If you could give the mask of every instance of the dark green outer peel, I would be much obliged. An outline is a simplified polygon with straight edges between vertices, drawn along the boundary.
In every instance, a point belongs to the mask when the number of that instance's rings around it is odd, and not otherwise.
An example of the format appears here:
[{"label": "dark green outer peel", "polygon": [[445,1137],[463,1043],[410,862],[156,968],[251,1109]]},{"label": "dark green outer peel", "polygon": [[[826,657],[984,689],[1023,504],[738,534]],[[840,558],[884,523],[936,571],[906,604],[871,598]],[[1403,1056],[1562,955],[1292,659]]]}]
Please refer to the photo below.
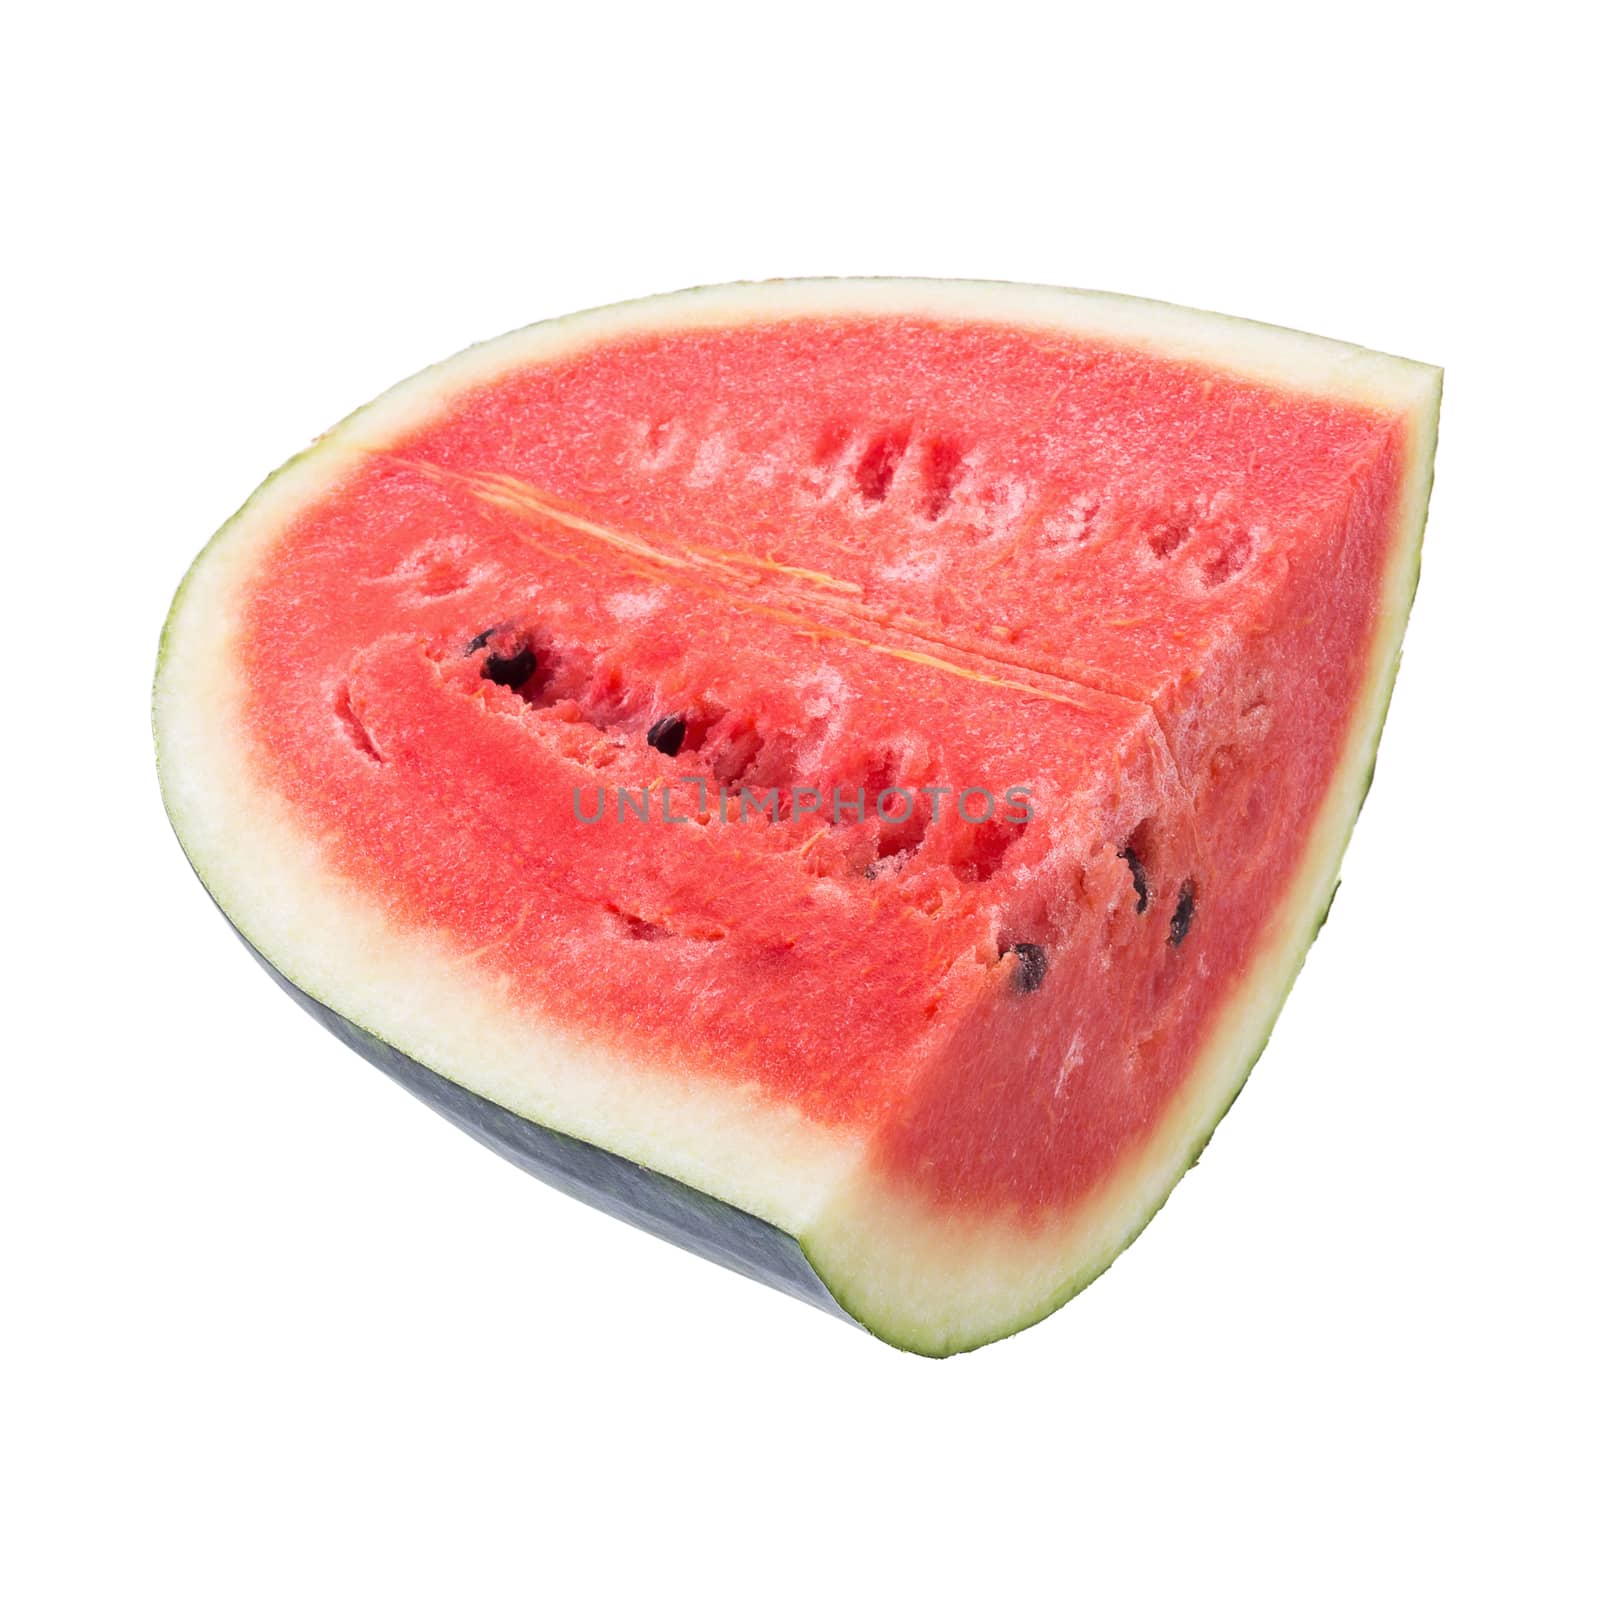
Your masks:
[{"label": "dark green outer peel", "polygon": [[276,968],[235,928],[250,954],[291,998],[340,1040],[436,1112],[489,1149],[568,1196],[725,1267],[854,1323],[822,1282],[794,1238],[772,1224],[690,1186],[593,1145],[534,1123],[448,1080],[367,1031],[305,992]]}]

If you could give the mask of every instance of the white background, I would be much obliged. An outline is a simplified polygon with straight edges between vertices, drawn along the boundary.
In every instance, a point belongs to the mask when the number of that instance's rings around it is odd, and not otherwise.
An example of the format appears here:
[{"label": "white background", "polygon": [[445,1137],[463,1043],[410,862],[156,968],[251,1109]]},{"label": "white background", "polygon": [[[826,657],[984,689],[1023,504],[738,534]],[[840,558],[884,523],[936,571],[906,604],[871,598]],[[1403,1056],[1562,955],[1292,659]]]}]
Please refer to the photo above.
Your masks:
[{"label": "white background", "polygon": [[[1540,4],[1476,25],[1470,8],[772,7],[35,7],[7,27],[4,568],[9,660],[4,1324],[4,1589],[20,1597],[590,1593],[1593,1594],[1595,1539],[1595,824],[1594,154],[1589,52]],[[944,1364],[920,1361],[563,1199],[476,1148],[318,1030],[256,971],[191,878],[158,805],[146,710],[157,636],[171,591],[203,541],[272,466],[389,382],[475,339],[588,304],[724,278],[842,271],[1000,277],[1118,289],[1300,326],[1446,365],[1446,404],[1423,580],[1379,770],[1334,913],[1250,1088],[1146,1238],[1076,1304],[1018,1339]]]}]

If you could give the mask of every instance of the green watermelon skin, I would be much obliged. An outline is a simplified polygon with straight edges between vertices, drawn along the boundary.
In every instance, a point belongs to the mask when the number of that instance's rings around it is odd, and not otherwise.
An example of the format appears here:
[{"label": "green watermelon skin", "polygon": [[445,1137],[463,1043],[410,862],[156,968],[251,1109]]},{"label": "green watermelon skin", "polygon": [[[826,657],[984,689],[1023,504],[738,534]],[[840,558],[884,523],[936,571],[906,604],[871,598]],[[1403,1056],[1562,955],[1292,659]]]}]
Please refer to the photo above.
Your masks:
[{"label": "green watermelon skin", "polygon": [[[1029,1292],[1025,1303],[986,1307],[945,1318],[936,1307],[901,1310],[840,1246],[837,1217],[824,1212],[809,1226],[790,1228],[692,1182],[516,1111],[432,1066],[385,1039],[386,1027],[358,1006],[338,1005],[341,974],[289,960],[291,976],[256,945],[252,917],[239,914],[236,895],[218,891],[215,855],[190,849],[195,832],[191,809],[163,778],[174,826],[203,880],[253,954],[298,1003],[359,1053],[479,1141],[563,1191],[744,1274],[853,1321],[891,1343],[930,1356],[974,1348],[1038,1321],[1085,1287],[1138,1235],[1203,1148],[1257,1060],[1286,993],[1330,907],[1339,856],[1370,784],[1379,734],[1398,666],[1398,639],[1416,584],[1439,395],[1437,374],[1419,374],[1414,451],[1427,462],[1413,523],[1401,536],[1391,581],[1405,604],[1392,607],[1371,693],[1373,711],[1359,722],[1343,765],[1355,774],[1319,834],[1315,896],[1273,953],[1273,976],[1228,1044],[1234,1065],[1184,1139],[1181,1159],[1170,1159],[1139,1205],[1121,1217],[1111,1241],[1087,1258],[1074,1261],[1045,1293]],[[165,665],[167,643],[183,614],[188,578],[169,619],[157,685],[157,745],[164,769],[174,760],[173,722],[162,709],[184,685]],[[347,422],[262,487],[265,494],[340,438]],[[210,549],[226,546],[227,527]]]},{"label": "green watermelon skin", "polygon": [[277,969],[239,933],[253,958],[291,999],[343,1043],[432,1110],[506,1160],[564,1194],[762,1284],[852,1322],[821,1281],[796,1240],[768,1222],[691,1187],[606,1150],[521,1117],[434,1072],[314,998]]}]

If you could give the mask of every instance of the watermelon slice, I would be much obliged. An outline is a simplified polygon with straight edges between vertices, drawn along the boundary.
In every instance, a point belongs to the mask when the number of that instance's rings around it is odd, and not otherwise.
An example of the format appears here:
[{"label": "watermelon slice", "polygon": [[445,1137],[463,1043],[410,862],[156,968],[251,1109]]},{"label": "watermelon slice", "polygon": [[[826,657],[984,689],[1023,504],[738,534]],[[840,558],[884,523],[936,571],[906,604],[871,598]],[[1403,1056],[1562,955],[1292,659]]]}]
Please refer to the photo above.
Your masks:
[{"label": "watermelon slice", "polygon": [[1042,1318],[1098,1275],[1156,1212],[1239,1090],[1332,899],[1341,853],[1368,786],[1417,574],[1440,394],[1438,370],[1315,337],[1134,299],[1019,286],[878,280],[774,283],[699,290],[573,316],[479,346],[394,388],[270,478],[197,559],[172,606],[158,668],[154,718],[165,803],[186,853],[226,917],[280,981],[338,1034],[474,1135],[572,1193],[927,1354],[973,1348]]}]

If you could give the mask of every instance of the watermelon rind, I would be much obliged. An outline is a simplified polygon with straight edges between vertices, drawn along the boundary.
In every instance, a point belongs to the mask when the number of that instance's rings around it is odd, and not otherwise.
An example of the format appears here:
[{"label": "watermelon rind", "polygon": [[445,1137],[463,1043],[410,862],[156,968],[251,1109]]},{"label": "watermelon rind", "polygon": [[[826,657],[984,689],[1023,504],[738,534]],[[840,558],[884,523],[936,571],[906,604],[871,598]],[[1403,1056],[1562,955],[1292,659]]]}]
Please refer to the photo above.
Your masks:
[{"label": "watermelon rind", "polygon": [[[451,1121],[558,1188],[756,1279],[856,1321],[886,1342],[926,1355],[945,1355],[1003,1338],[1045,1317],[1092,1282],[1153,1218],[1241,1091],[1333,900],[1341,858],[1370,783],[1418,576],[1443,377],[1436,368],[1256,322],[1099,292],[945,280],[822,279],[713,286],[582,312],[487,341],[408,379],[347,418],[268,478],[200,553],[179,587],[163,630],[154,689],[154,730],[164,803],[182,847],[210,895],[260,962],[319,1021]],[[877,1186],[857,1144],[736,1087],[674,1083],[514,1007],[495,982],[467,969],[441,942],[388,924],[380,908],[331,874],[283,801],[254,782],[235,713],[239,690],[228,670],[240,588],[298,507],[328,489],[371,450],[423,423],[455,393],[511,368],[633,332],[881,312],[941,316],[1078,332],[1305,393],[1374,406],[1405,420],[1408,458],[1366,678],[1294,880],[1184,1087],[1140,1150],[1055,1232],[1009,1233],[1003,1225],[933,1213]]]}]

